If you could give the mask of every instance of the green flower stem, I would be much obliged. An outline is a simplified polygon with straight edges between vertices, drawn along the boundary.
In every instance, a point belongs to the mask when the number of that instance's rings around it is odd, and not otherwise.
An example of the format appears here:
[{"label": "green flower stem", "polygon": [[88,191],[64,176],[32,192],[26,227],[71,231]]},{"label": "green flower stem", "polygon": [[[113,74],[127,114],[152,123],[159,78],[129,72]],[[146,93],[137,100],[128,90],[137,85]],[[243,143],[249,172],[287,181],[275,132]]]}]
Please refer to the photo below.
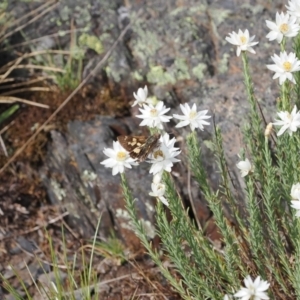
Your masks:
[{"label": "green flower stem", "polygon": [[286,37],[284,36],[281,43],[280,42],[280,46],[281,52],[284,52],[285,51],[286,41]]},{"label": "green flower stem", "polygon": [[[288,257],[284,245],[287,244],[283,242],[283,235],[279,234],[283,232],[283,226],[281,226],[281,221],[282,217],[277,214],[275,210],[280,204],[278,201],[278,179],[276,176],[276,169],[272,166],[272,162],[271,153],[269,149],[268,139],[265,137],[265,148],[264,152],[265,168],[265,179],[264,184],[261,188],[263,197],[263,204],[264,208],[261,210],[266,216],[268,220],[266,228],[267,230],[267,238],[265,238],[267,245],[268,252],[266,258],[268,260],[270,260],[270,256],[279,257],[281,263],[284,268],[274,268],[271,263],[272,271],[281,286],[281,288],[287,292],[287,288],[284,283],[282,279],[288,275],[291,281],[293,280],[293,275],[290,270],[289,262],[287,258]],[[272,241],[272,244],[269,242]],[[275,244],[275,247],[272,245]]]},{"label": "green flower stem", "polygon": [[250,73],[248,59],[246,52],[242,52],[242,56],[244,75],[244,79],[247,95],[248,101],[250,105],[250,120],[244,132],[245,136],[246,144],[250,146],[251,152],[253,154],[253,163],[255,167],[255,171],[259,174],[260,178],[263,178],[263,170],[261,162],[262,160],[261,154],[264,148],[264,129],[262,125],[261,118],[257,108],[257,101],[255,97],[252,79]]},{"label": "green flower stem", "polygon": [[[189,273],[193,274],[192,269],[196,269],[200,274],[193,279],[193,285],[198,286],[199,291],[202,299],[204,295],[210,298],[215,299],[220,298],[220,294],[217,298],[218,291],[228,288],[228,286],[233,286],[236,282],[226,270],[224,267],[223,258],[215,252],[201,230],[197,230],[194,223],[191,222],[187,213],[182,206],[182,202],[175,189],[174,184],[169,174],[165,174],[163,178],[166,188],[166,196],[169,200],[169,208],[172,216],[172,220],[170,224],[165,224],[162,219],[158,219],[159,232],[161,233],[166,232],[161,236],[165,246],[172,257],[172,261],[176,265],[181,274],[186,274],[183,278],[188,278]],[[183,259],[179,260],[180,256],[186,256],[186,255],[180,246],[185,240],[193,253],[192,259],[189,263],[184,261]],[[210,286],[218,286],[220,289],[211,289]],[[170,227],[168,230],[162,229]],[[175,245],[179,243],[179,248]],[[186,266],[186,271],[182,266]],[[190,264],[194,261],[193,265]]]},{"label": "green flower stem", "polygon": [[219,127],[215,127],[215,154],[217,158],[220,171],[221,171],[222,182],[221,189],[220,193],[225,196],[226,201],[227,200],[231,210],[233,212],[233,216],[235,220],[238,224],[239,225],[238,227],[240,231],[245,232],[247,231],[245,224],[245,222],[240,216],[240,214],[238,210],[238,204],[232,193],[231,188],[230,178],[229,178],[227,165],[224,150],[223,148],[221,132]]},{"label": "green flower stem", "polygon": [[299,240],[300,232],[300,218],[298,217],[294,217],[293,219],[293,223],[294,223],[296,228],[297,236],[295,239],[295,252],[294,256],[295,258],[294,277],[293,285],[295,289],[295,294],[297,295],[297,299],[300,299],[300,238]]},{"label": "green flower stem", "polygon": [[[295,93],[294,102],[298,109],[299,107],[300,109],[300,72],[296,72],[295,71],[294,76],[296,83],[293,87],[293,89]],[[298,34],[293,40],[293,49],[295,53],[298,58],[300,57],[300,35]]]},{"label": "green flower stem", "polygon": [[[281,89],[281,100],[278,104],[278,108],[281,110],[288,111],[290,110],[290,100],[289,102],[290,96],[290,86],[288,81],[287,80],[282,84]],[[281,43],[280,44],[281,52],[283,52],[285,51],[286,41],[286,37],[283,37],[283,39]]]},{"label": "green flower stem", "polygon": [[290,137],[286,134],[284,134],[278,138],[276,142],[277,145],[276,150],[276,160],[277,164],[276,166],[278,175],[277,180],[280,189],[278,189],[277,200],[276,209],[277,207],[277,218],[279,218],[283,227],[285,231],[285,235],[287,239],[292,241],[297,235],[295,231],[295,226],[291,223],[292,209],[290,205],[286,205],[286,202],[289,201],[291,188],[293,184],[299,181],[297,177],[299,173],[297,147],[295,144],[297,142],[292,140],[294,136]]},{"label": "green flower stem", "polygon": [[254,179],[251,174],[250,174],[245,177],[246,184],[246,188],[245,193],[246,191],[247,198],[246,202],[249,215],[248,219],[249,221],[249,235],[246,237],[250,246],[251,251],[253,256],[253,260],[256,264],[259,273],[262,277],[266,277],[266,271],[264,262],[262,258],[264,257],[264,248],[261,246],[264,245],[263,232],[262,227],[263,229],[262,217],[261,219],[260,210],[259,204],[257,198]]},{"label": "green flower stem", "polygon": [[200,148],[196,139],[195,132],[193,132],[187,137],[188,153],[190,166],[193,173],[201,189],[201,190],[209,204],[209,206],[214,215],[217,224],[223,236],[225,244],[227,245],[225,254],[225,258],[227,263],[227,267],[229,271],[228,274],[233,282],[238,278],[238,274],[237,270],[242,270],[242,273],[247,273],[241,260],[241,256],[238,252],[238,246],[235,240],[235,235],[228,225],[226,218],[224,216],[223,210],[219,200],[221,196],[212,192],[207,182],[207,176],[201,160],[201,152]]},{"label": "green flower stem", "polygon": [[[168,222],[162,203],[159,202],[157,206],[157,217],[158,231],[164,246],[167,252],[169,257],[183,279],[183,283],[187,286],[188,291],[198,300],[204,296],[213,299],[217,299],[221,296],[217,289],[210,289],[211,283],[211,276],[209,279],[206,275],[206,272],[203,272],[202,268],[198,268],[193,264],[188,250],[184,250],[183,244],[185,236],[183,236],[179,226],[178,220],[174,220],[170,222]],[[173,202],[178,199],[172,199]],[[201,275],[202,272],[204,276]]]},{"label": "green flower stem", "polygon": [[181,282],[177,282],[173,275],[169,271],[163,264],[158,253],[154,250],[153,250],[151,245],[147,238],[144,228],[142,224],[138,219],[135,209],[134,200],[129,188],[128,183],[123,172],[121,175],[121,184],[126,205],[127,210],[129,214],[131,220],[135,229],[135,232],[146,249],[149,255],[159,268],[162,273],[165,277],[181,296],[184,299],[188,300],[192,300],[192,297],[188,295],[185,289],[182,285]]},{"label": "green flower stem", "polygon": [[257,111],[256,104],[256,100],[254,92],[253,84],[252,79],[250,73],[248,59],[247,55],[245,51],[243,51],[242,54],[243,67],[244,75],[244,81],[246,89],[248,100],[251,106],[251,113],[250,117],[253,122],[254,120],[254,125],[253,123],[255,129],[258,129],[257,126],[260,128],[260,118]]},{"label": "green flower stem", "polygon": [[290,84],[287,80],[282,84],[281,89],[281,102],[283,103],[279,103],[279,109],[281,109],[285,111],[290,111],[291,107],[290,100],[290,92],[291,94],[290,88]]}]

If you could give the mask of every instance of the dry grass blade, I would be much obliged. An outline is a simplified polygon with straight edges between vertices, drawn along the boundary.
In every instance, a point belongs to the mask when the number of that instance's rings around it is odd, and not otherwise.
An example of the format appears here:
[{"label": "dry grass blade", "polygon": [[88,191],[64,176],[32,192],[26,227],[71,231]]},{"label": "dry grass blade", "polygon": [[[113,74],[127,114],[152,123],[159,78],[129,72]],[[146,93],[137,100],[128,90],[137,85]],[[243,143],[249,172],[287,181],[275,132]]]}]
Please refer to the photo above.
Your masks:
[{"label": "dry grass blade", "polygon": [[[43,77],[38,77],[34,79],[23,82],[9,84],[4,86],[0,86],[0,90],[6,90],[15,88],[25,86],[31,85],[31,84],[43,81],[48,79],[52,79],[55,77],[51,76],[41,76]],[[15,78],[8,78],[1,82],[3,83],[6,83],[15,81],[17,79]]]},{"label": "dry grass blade", "polygon": [[0,96],[0,103],[14,103],[19,102],[24,103],[30,105],[48,109],[49,107],[50,106],[38,103],[31,101],[16,97],[6,96]]},{"label": "dry grass blade", "polygon": [[0,94],[3,96],[15,95],[14,94],[26,92],[38,91],[42,91],[47,92],[51,91],[51,89],[47,87],[30,87],[26,88],[18,89],[8,92]]},{"label": "dry grass blade", "polygon": [[13,125],[14,125],[15,121],[13,121],[0,130],[0,135],[1,135]]},{"label": "dry grass blade", "polygon": [[[4,74],[0,75],[0,85],[2,82],[2,80],[6,79],[9,75],[14,69],[15,66],[21,63],[21,62],[23,58],[24,57],[21,57],[16,60],[15,61],[13,65],[9,68],[8,69]],[[1,68],[0,71],[1,74],[3,72]],[[11,64],[10,62],[9,64]]]},{"label": "dry grass blade", "polygon": [[[36,51],[28,53],[26,53],[16,59],[9,62],[5,65],[0,68],[0,73],[6,72],[9,70],[11,70],[11,68],[20,64],[22,60],[27,58],[34,57],[39,55],[48,54],[54,54],[71,55],[71,51],[63,50],[39,50],[41,51]],[[2,75],[1,75],[0,78],[4,76]]]},{"label": "dry grass blade", "polygon": [[6,147],[3,140],[1,134],[0,136],[0,144],[2,149],[5,156],[8,157],[8,153],[7,152]]},{"label": "dry grass blade", "polygon": [[27,64],[25,65],[20,65],[14,66],[13,70],[14,69],[32,69],[48,71],[55,72],[65,73],[66,71],[60,68],[51,67],[47,66],[40,66],[32,64]]},{"label": "dry grass blade", "polygon": [[51,5],[51,3],[55,3],[56,1],[54,0],[50,0],[52,1],[49,1],[40,6],[34,10],[29,12],[29,13],[26,14],[16,20],[9,23],[10,27],[17,25],[22,21],[27,18],[33,15],[34,15],[45,8],[49,5]]},{"label": "dry grass blade", "polygon": [[23,61],[22,60],[27,58],[32,57],[39,55],[53,53],[70,55],[70,51],[52,50],[47,51],[43,50],[44,51],[38,51],[30,53],[27,53],[1,67],[0,70],[0,84],[8,80],[7,78],[13,70],[17,69],[26,68],[35,69],[39,69],[47,71],[58,72],[64,73],[66,71],[59,68],[48,67],[42,66],[30,65],[32,64],[21,65],[19,64]]}]

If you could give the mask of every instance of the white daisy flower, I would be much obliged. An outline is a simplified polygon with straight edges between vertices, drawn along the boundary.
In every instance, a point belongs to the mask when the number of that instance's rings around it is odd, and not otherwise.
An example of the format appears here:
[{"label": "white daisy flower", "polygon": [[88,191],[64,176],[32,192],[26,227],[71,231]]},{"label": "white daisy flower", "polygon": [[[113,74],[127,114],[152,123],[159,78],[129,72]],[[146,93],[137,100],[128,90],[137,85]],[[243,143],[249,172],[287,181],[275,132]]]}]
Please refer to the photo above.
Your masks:
[{"label": "white daisy flower", "polygon": [[200,131],[204,129],[203,125],[209,125],[210,123],[203,120],[208,119],[212,117],[206,115],[208,111],[209,110],[205,110],[197,112],[196,105],[194,103],[191,109],[187,103],[183,104],[185,105],[180,104],[180,106],[181,110],[184,115],[173,114],[173,117],[178,119],[182,121],[176,125],[177,128],[182,127],[189,125],[190,125],[191,130],[194,132],[195,128],[200,128]]},{"label": "white daisy flower", "polygon": [[239,298],[242,300],[250,300],[248,299],[255,300],[262,300],[269,299],[269,298],[265,291],[268,289],[270,284],[266,281],[261,280],[259,275],[253,283],[252,278],[248,275],[244,280],[244,281],[246,288],[242,287],[235,295],[234,293],[234,297]]},{"label": "white daisy flower", "polygon": [[238,57],[242,51],[248,51],[255,54],[256,53],[252,47],[253,46],[259,43],[257,42],[253,42],[255,36],[250,37],[249,35],[249,31],[246,29],[244,33],[239,29],[238,33],[235,32],[229,33],[229,37],[224,38],[230,43],[238,47],[236,53]]},{"label": "white daisy flower", "polygon": [[101,164],[105,165],[106,168],[112,168],[112,174],[113,176],[119,173],[123,173],[124,171],[124,167],[129,168],[133,165],[138,165],[138,163],[134,159],[130,157],[128,152],[122,147],[118,141],[114,141],[113,144],[113,149],[109,148],[105,148],[103,151],[104,154],[109,157],[109,158],[101,162]]},{"label": "white daisy flower", "polygon": [[286,5],[287,10],[288,8],[288,13],[292,16],[296,17],[298,22],[300,22],[300,1],[298,0],[290,0],[292,1],[288,1],[288,5]]},{"label": "white daisy flower", "polygon": [[268,69],[275,72],[273,79],[275,79],[279,78],[279,84],[282,85],[286,80],[287,79],[294,83],[295,84],[296,83],[292,73],[300,70],[300,62],[297,58],[295,54],[295,53],[292,52],[288,54],[285,51],[280,53],[280,56],[279,56],[275,54],[271,58],[274,62],[276,64],[268,65],[267,66]]},{"label": "white daisy flower", "polygon": [[164,170],[168,172],[170,172],[174,162],[179,162],[180,160],[176,158],[175,157],[180,154],[179,148],[175,148],[174,145],[176,141],[175,138],[170,139],[169,135],[166,132],[160,139],[160,147],[151,154],[151,158],[149,162],[152,163],[149,173],[154,175],[163,171]]},{"label": "white daisy flower", "polygon": [[299,110],[297,113],[297,109],[296,105],[295,105],[291,113],[290,113],[286,111],[281,111],[277,113],[277,114],[281,120],[274,120],[277,121],[273,123],[273,125],[282,126],[280,130],[278,131],[277,136],[278,136],[282,135],[287,129],[290,136],[293,134],[294,131],[295,133],[300,126],[300,114]]},{"label": "white daisy flower", "polygon": [[135,92],[133,93],[135,100],[135,101],[132,105],[132,107],[138,104],[140,106],[145,103],[147,103],[148,89],[146,85],[145,86],[144,88],[139,88],[136,94]]},{"label": "white daisy flower", "polygon": [[252,171],[252,167],[250,162],[247,157],[245,160],[246,161],[241,161],[237,164],[236,165],[238,169],[240,169],[241,176],[244,177],[248,175],[250,171],[251,172]]},{"label": "white daisy flower", "polygon": [[292,199],[296,200],[300,200],[300,183],[295,183],[297,184],[293,184],[291,190],[291,195]]},{"label": "white daisy flower", "polygon": [[161,202],[167,206],[169,205],[168,201],[167,200],[164,196],[165,190],[165,185],[162,183],[154,183],[154,182],[151,184],[152,192],[149,193],[150,196],[158,198]]},{"label": "white daisy flower", "polygon": [[266,20],[267,27],[272,30],[265,36],[271,41],[272,41],[276,39],[278,43],[282,42],[284,36],[289,37],[295,37],[298,33],[300,29],[300,25],[295,22],[297,21],[296,17],[292,16],[287,13],[288,14],[281,13],[280,15],[277,11],[276,16],[276,23]]},{"label": "white daisy flower", "polygon": [[162,101],[159,101],[155,106],[152,104],[143,104],[144,109],[140,108],[139,109],[142,114],[143,115],[136,115],[136,117],[144,119],[140,124],[140,126],[148,126],[152,128],[155,127],[159,129],[163,129],[162,123],[165,122],[169,122],[169,120],[173,117],[169,116],[165,116],[164,114],[168,112],[171,109],[165,107]]}]

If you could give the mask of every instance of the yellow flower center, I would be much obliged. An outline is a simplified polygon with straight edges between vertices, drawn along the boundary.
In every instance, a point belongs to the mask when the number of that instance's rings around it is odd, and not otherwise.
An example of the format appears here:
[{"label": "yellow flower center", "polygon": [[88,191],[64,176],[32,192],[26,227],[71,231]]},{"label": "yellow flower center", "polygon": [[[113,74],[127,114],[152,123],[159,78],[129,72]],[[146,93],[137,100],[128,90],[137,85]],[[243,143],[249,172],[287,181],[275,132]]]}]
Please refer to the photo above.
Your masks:
[{"label": "yellow flower center", "polygon": [[282,24],[281,24],[279,28],[280,30],[283,34],[287,32],[288,32],[289,28],[288,24],[284,23]]},{"label": "yellow flower center", "polygon": [[240,40],[242,44],[246,44],[247,42],[247,38],[244,36],[240,36]]},{"label": "yellow flower center", "polygon": [[158,191],[163,190],[164,186],[162,184],[158,184],[157,189]]},{"label": "yellow flower center", "polygon": [[196,111],[191,111],[189,114],[189,119],[194,119],[196,117],[197,113]]},{"label": "yellow flower center", "polygon": [[154,108],[150,110],[150,113],[151,117],[156,117],[157,115],[157,110]]},{"label": "yellow flower center", "polygon": [[289,62],[287,61],[283,63],[283,67],[285,71],[290,72],[290,71],[292,68],[292,64]]},{"label": "yellow flower center", "polygon": [[124,161],[125,160],[127,156],[126,152],[122,151],[118,151],[116,158],[118,161]]},{"label": "yellow flower center", "polygon": [[154,151],[153,154],[153,156],[156,160],[158,157],[162,157],[164,160],[164,155],[163,151],[159,149],[159,150]]},{"label": "yellow flower center", "polygon": [[[256,288],[255,287],[251,285],[252,286],[248,287],[248,289],[251,295],[254,296],[256,293]],[[251,298],[252,300],[252,297]]]}]

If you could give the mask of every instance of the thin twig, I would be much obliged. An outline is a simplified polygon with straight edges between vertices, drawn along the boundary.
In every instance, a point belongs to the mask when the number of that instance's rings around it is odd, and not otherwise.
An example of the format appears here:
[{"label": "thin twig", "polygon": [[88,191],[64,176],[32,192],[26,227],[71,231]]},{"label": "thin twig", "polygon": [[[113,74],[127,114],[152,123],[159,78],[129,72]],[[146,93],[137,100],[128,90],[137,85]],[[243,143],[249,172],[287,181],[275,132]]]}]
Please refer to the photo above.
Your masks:
[{"label": "thin twig", "polygon": [[[159,295],[161,296],[166,300],[168,299],[158,288],[148,276],[146,276],[145,272],[142,270],[141,269],[139,265],[134,263],[129,260],[127,262],[137,270],[137,271],[148,283],[149,284],[156,290],[157,290]],[[158,268],[154,268],[158,271],[159,273],[159,269]],[[153,271],[152,272],[153,274]]]},{"label": "thin twig", "polygon": [[15,121],[13,121],[7,125],[3,128],[1,129],[0,134],[1,135],[8,129],[13,125],[14,125]]},{"label": "thin twig", "polygon": [[77,87],[64,101],[54,112],[37,130],[25,143],[22,147],[18,149],[15,153],[6,163],[0,170],[0,174],[18,157],[31,142],[33,142],[37,135],[43,130],[46,125],[48,125],[62,109],[74,96],[90,79],[91,78],[96,75],[97,70],[105,63],[112,53],[113,51],[124,36],[128,30],[141,14],[142,10],[139,10],[137,14],[135,19],[131,22],[123,29],[121,33],[117,39],[101,60],[95,67],[88,75]]},{"label": "thin twig", "polygon": [[74,238],[78,240],[79,239],[79,235],[75,233],[67,223],[65,220],[62,220],[63,226],[65,226],[68,231],[69,229],[69,231]]},{"label": "thin twig", "polygon": [[194,203],[194,200],[192,196],[191,189],[191,172],[189,167],[188,166],[188,171],[187,186],[188,194],[190,202],[194,216],[195,219],[199,230],[200,229],[202,228],[202,227],[198,218],[196,210]]},{"label": "thin twig", "polygon": [[[16,243],[19,247],[21,251],[31,257],[33,257],[40,261],[41,262],[52,267],[56,267],[60,269],[67,270],[68,270],[68,266],[62,265],[48,261],[39,257],[37,257],[37,255],[32,253],[25,249],[19,244],[21,243],[16,242]],[[43,256],[46,256],[39,247],[38,249]]]}]

